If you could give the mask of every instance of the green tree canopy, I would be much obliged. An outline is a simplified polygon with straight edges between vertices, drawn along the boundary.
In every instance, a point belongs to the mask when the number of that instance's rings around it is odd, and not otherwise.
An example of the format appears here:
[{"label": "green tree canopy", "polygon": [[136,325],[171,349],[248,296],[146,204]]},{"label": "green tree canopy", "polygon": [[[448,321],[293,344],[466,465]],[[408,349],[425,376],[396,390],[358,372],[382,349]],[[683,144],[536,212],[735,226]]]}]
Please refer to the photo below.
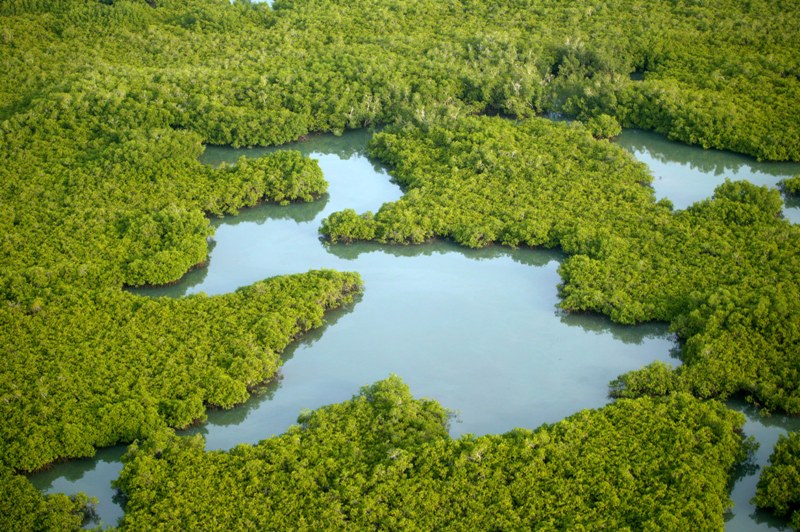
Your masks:
[{"label": "green tree canopy", "polygon": [[122,528],[154,530],[201,527],[212,531],[235,528],[398,529],[564,529],[605,528],[617,530],[723,529],[723,513],[730,505],[727,484],[732,467],[745,456],[740,431],[744,417],[715,402],[700,402],[683,393],[660,399],[620,400],[599,410],[585,411],[534,431],[520,429],[501,435],[451,439],[447,434],[448,413],[434,401],[415,399],[399,378],[393,377],[364,388],[354,399],[305,414],[283,435],[267,439],[256,445],[240,445],[228,452],[204,451],[202,437],[179,438],[169,432],[130,446],[118,484],[128,499]]}]

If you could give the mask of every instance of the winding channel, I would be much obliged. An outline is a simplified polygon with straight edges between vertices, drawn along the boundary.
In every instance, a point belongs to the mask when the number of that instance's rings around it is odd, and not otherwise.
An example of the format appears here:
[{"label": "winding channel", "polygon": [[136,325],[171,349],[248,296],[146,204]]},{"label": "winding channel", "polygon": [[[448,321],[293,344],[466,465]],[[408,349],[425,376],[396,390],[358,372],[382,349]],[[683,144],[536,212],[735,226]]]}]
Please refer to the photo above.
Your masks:
[{"label": "winding channel", "polygon": [[[563,255],[556,251],[495,248],[468,250],[443,242],[420,246],[394,247],[367,244],[324,246],[316,233],[324,216],[347,207],[363,213],[402,196],[384,169],[364,157],[369,132],[355,130],[340,137],[321,136],[290,146],[318,159],[329,184],[329,194],[313,204],[257,207],[213,222],[216,230],[208,268],[190,272],[178,285],[139,292],[147,295],[175,297],[201,292],[211,295],[229,292],[267,277],[323,268],[360,272],[366,291],[355,304],[330,314],[326,326],[302,338],[285,352],[281,378],[239,408],[209,412],[208,423],[191,431],[205,434],[207,449],[228,449],[240,443],[252,443],[284,431],[302,411],[350,398],[362,386],[396,373],[408,383],[416,396],[433,398],[458,414],[451,426],[451,435],[497,433],[554,422],[582,409],[607,404],[607,383],[618,375],[660,359],[677,366],[675,340],[663,323],[621,327],[600,316],[562,314],[557,308],[558,266]],[[781,178],[800,173],[800,164],[758,163],[744,156],[683,146],[648,132],[625,131],[618,142],[651,168],[657,198],[668,197],[678,209],[709,196],[725,176],[774,187]],[[99,450],[95,458],[64,463],[30,478],[43,492],[86,493],[98,498],[99,525],[112,525],[124,514],[110,483],[119,473],[124,446]],[[800,420],[779,417],[762,418],[744,403],[729,403],[749,417],[745,430],[761,443],[751,468],[743,468],[733,487],[734,508],[727,520],[727,530],[752,530],[781,528],[750,505],[758,475],[780,433],[800,428]],[[270,151],[208,147],[202,161],[213,165]],[[784,213],[794,223],[800,223],[800,205],[787,205]]]}]

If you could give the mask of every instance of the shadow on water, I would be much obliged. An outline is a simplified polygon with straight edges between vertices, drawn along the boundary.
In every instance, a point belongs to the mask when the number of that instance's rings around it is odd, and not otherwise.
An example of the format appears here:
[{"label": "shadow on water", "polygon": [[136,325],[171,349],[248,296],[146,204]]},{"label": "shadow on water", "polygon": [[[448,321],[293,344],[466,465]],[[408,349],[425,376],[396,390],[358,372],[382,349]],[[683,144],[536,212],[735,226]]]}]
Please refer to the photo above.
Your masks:
[{"label": "shadow on water", "polygon": [[341,259],[349,261],[357,260],[364,254],[379,252],[390,256],[408,258],[449,254],[458,254],[468,259],[477,261],[498,259],[508,257],[517,263],[534,267],[541,267],[553,261],[561,262],[565,256],[560,250],[550,249],[514,249],[498,246],[488,246],[483,248],[475,249],[464,247],[452,242],[441,240],[435,240],[427,243],[416,245],[395,245],[366,242],[358,242],[350,244],[334,244],[323,242],[327,252]]},{"label": "shadow on water", "polygon": [[[460,256],[471,261],[490,261],[505,258],[509,258],[516,263],[536,268],[545,266],[553,261],[560,264],[566,255],[558,249],[524,248],[514,249],[498,246],[490,246],[478,249],[466,248],[450,241],[437,240],[420,245],[388,245],[364,242],[349,244],[325,244],[326,252],[348,261],[355,261],[370,253],[380,253],[394,257],[405,258],[428,257],[440,255]],[[669,356],[676,361],[680,361],[680,350],[676,336],[669,333],[669,325],[664,322],[652,322],[631,326],[614,323],[609,317],[593,313],[569,313],[561,310],[555,305],[552,312],[560,322],[568,327],[581,329],[586,332],[599,336],[608,336],[627,345],[642,345],[648,341],[668,338],[674,345],[669,351]]]},{"label": "shadow on water", "polygon": [[330,197],[326,194],[315,201],[292,203],[286,206],[272,203],[259,205],[241,210],[234,216],[225,216],[211,219],[211,225],[216,228],[222,225],[235,226],[244,223],[253,223],[257,225],[263,225],[266,221],[279,220],[289,220],[298,223],[305,223],[313,221],[326,207]]},{"label": "shadow on water", "polygon": [[776,428],[786,430],[800,430],[800,417],[793,416],[789,416],[782,414],[765,414],[763,409],[758,408],[744,399],[739,397],[727,400],[728,407],[743,413],[748,419],[758,423],[761,427],[770,428]]},{"label": "shadow on water", "polygon": [[756,508],[752,502],[761,470],[768,464],[775,444],[781,436],[793,431],[800,430],[800,417],[795,417],[777,414],[768,415],[740,397],[725,401],[728,407],[745,415],[746,419],[744,430],[745,436],[754,438],[758,445],[747,461],[734,472],[731,495],[734,505],[733,511],[726,516],[726,529],[731,532],[750,531],[755,529],[786,530],[791,529],[787,519],[779,518],[770,512],[762,511]]},{"label": "shadow on water", "polygon": [[729,482],[729,489],[732,489],[735,484],[745,478],[758,474],[761,468],[755,459],[755,458],[752,454],[746,458],[745,461],[735,467]]},{"label": "shadow on water", "polygon": [[[677,209],[684,209],[697,202],[712,197],[716,188],[727,179],[738,181],[748,181],[756,185],[776,189],[780,180],[800,173],[800,163],[778,162],[760,162],[750,157],[734,153],[691,146],[672,141],[659,134],[638,130],[625,130],[616,142],[630,152],[640,161],[648,165],[653,178],[652,185],[657,199],[668,198]],[[800,207],[794,199],[784,196],[783,216],[790,222],[796,224],[800,223]]]},{"label": "shadow on water", "polygon": [[790,524],[788,518],[782,519],[769,512],[757,509],[748,515],[754,523],[773,529],[781,531],[790,531],[795,529]]},{"label": "shadow on water", "polygon": [[[269,221],[276,221],[281,220],[292,221],[299,224],[312,222],[325,209],[329,198],[327,194],[313,202],[303,203],[295,203],[284,206],[276,204],[264,204],[242,210],[234,216],[228,216],[211,219],[211,225],[217,228],[223,225],[232,227],[244,223],[251,223],[260,226]],[[134,294],[149,297],[183,297],[190,293],[192,288],[201,285],[205,282],[209,272],[209,264],[191,270],[173,284],[150,287],[129,287],[125,289]],[[208,253],[210,257],[217,243],[212,237],[208,244]]]},{"label": "shadow on water", "polygon": [[[207,411],[208,418],[206,423],[178,432],[179,435],[208,434],[210,426],[217,427],[235,426],[241,424],[250,414],[258,409],[264,402],[272,400],[282,385],[282,376],[280,369],[275,377],[266,383],[253,389],[251,397],[243,403],[231,409],[212,409]],[[359,295],[348,305],[326,312],[325,317],[325,322],[322,326],[305,333],[297,340],[293,342],[285,349],[280,358],[282,366],[292,359],[297,351],[309,348],[321,339],[326,330],[334,325],[344,316],[353,312],[363,296]]]},{"label": "shadow on water", "polygon": [[99,463],[111,463],[118,462],[128,447],[124,445],[119,445],[100,449],[98,449],[94,457],[72,460],[68,462],[60,463],[53,467],[31,475],[30,479],[39,490],[50,490],[53,486],[54,482],[62,479],[70,482],[74,482],[79,480],[89,473],[97,469]]},{"label": "shadow on water", "polygon": [[[218,167],[221,163],[234,164],[240,157],[257,158],[279,150],[296,150],[307,156],[313,157],[318,154],[333,155],[343,160],[348,160],[355,156],[366,156],[368,142],[372,137],[375,131],[364,129],[348,131],[339,136],[326,134],[312,135],[301,141],[289,143],[275,147],[233,149],[229,147],[208,145],[199,159],[201,163]],[[376,164],[376,170],[383,167]]]},{"label": "shadow on water", "polygon": [[[460,433],[499,433],[515,426],[533,426],[559,420],[582,408],[600,406],[607,400],[607,383],[617,375],[658,359],[676,358],[677,346],[665,323],[652,323],[633,327],[617,325],[601,315],[563,313],[557,309],[557,266],[565,256],[558,250],[511,249],[495,246],[474,250],[441,240],[418,246],[390,246],[377,244],[323,245],[316,233],[320,218],[329,211],[351,207],[362,212],[400,196],[382,167],[363,158],[371,131],[353,131],[338,137],[328,136],[286,146],[320,158],[332,195],[313,203],[284,206],[266,205],[242,211],[238,216],[213,220],[220,239],[209,267],[188,273],[178,285],[157,290],[134,291],[143,295],[179,297],[197,289],[221,294],[265,277],[322,267],[360,271],[367,287],[357,302],[327,314],[325,325],[306,334],[284,351],[281,378],[263,385],[251,399],[233,410],[209,410],[207,423],[180,433],[206,435],[207,448],[229,448],[243,442],[254,442],[285,430],[302,410],[346,399],[362,386],[393,372],[404,377],[416,395],[436,398],[446,407],[463,411]],[[40,489],[73,493],[83,489],[113,505],[113,493],[100,485],[118,476],[109,469],[107,481],[86,482],[98,457],[65,474],[61,464],[50,480],[37,481]],[[209,146],[201,161],[214,165],[271,152],[275,149],[237,150]],[[742,467],[735,490],[746,494],[738,498],[731,526],[747,517],[753,466]],[[701,149],[685,161],[722,173],[735,166]],[[650,150],[671,161],[667,140],[657,136],[642,143],[634,139],[629,149]],[[108,521],[122,514],[118,505],[100,515]],[[81,488],[57,482],[57,478],[83,480]],[[99,452],[115,453],[122,455],[124,447]],[[767,459],[758,454],[756,467]]]},{"label": "shadow on water", "polygon": [[342,307],[325,312],[325,322],[322,326],[305,333],[297,340],[288,346],[281,357],[282,363],[285,363],[293,358],[294,354],[299,350],[311,347],[319,341],[327,330],[334,325],[345,316],[352,313],[363,299],[363,294],[359,294],[354,297],[354,301]]},{"label": "shadow on water", "polygon": [[[607,317],[602,315],[591,313],[571,312],[559,311],[561,322],[571,327],[580,327],[585,331],[601,335],[610,334],[613,338],[626,344],[640,345],[646,340],[662,338],[669,334],[669,327],[667,323],[661,322],[650,322],[631,327],[615,323]],[[680,359],[680,348],[677,344],[670,351],[670,356],[675,359]],[[677,337],[671,337],[677,342]]]},{"label": "shadow on water", "polygon": [[[789,523],[788,518],[781,518],[770,512],[753,507],[751,512],[746,516],[750,521],[769,529],[778,530],[793,530]],[[736,484],[744,481],[748,479],[756,478],[760,475],[762,467],[756,460],[752,454],[745,461],[734,468],[732,475],[729,481],[729,489],[733,490]],[[740,527],[731,526],[736,516],[733,512],[729,511],[725,513],[726,528],[731,529],[736,529]]]},{"label": "shadow on water", "polygon": [[784,201],[786,208],[800,209],[800,196],[794,195],[783,194]]},{"label": "shadow on water", "polygon": [[675,163],[687,166],[691,169],[718,176],[736,173],[745,168],[751,168],[755,171],[769,175],[778,176],[786,175],[787,168],[800,167],[794,164],[781,162],[761,162],[751,157],[731,152],[711,149],[704,149],[698,146],[689,146],[669,139],[663,135],[647,131],[632,129],[625,129],[616,142],[625,149],[635,153],[647,153],[654,159],[662,163]]},{"label": "shadow on water", "polygon": [[83,491],[99,500],[95,506],[96,516],[84,525],[88,527],[113,526],[123,517],[123,503],[118,492],[110,483],[117,478],[122,468],[121,459],[128,446],[118,445],[98,450],[94,457],[82,459],[56,464],[50,469],[28,476],[31,483],[38,489],[46,493],[57,493],[74,494]]}]

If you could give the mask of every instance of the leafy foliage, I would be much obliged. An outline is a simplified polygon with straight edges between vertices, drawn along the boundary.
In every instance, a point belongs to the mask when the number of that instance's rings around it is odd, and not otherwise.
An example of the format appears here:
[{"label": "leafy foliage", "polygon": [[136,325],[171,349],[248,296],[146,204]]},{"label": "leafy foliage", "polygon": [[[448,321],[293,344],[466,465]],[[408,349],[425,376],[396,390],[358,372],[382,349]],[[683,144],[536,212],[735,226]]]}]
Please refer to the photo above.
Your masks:
[{"label": "leafy foliage", "polygon": [[343,212],[329,217],[323,224],[322,233],[333,241],[358,239],[361,234],[382,242],[418,243],[434,237],[450,238],[462,245],[480,247],[493,243],[515,246],[563,246],[567,252],[579,251],[582,246],[602,246],[608,228],[629,217],[665,217],[670,211],[652,201],[652,190],[645,186],[651,179],[642,164],[636,162],[617,146],[595,142],[580,124],[568,125],[537,118],[516,124],[500,118],[467,117],[385,131],[374,136],[369,153],[393,167],[393,176],[407,193],[397,202],[385,205],[374,215]]},{"label": "leafy foliage", "polygon": [[91,501],[82,494],[71,498],[61,494],[43,495],[28,482],[22,475],[16,475],[8,468],[0,465],[0,526],[4,530],[80,530],[82,524],[92,513]]},{"label": "leafy foliage", "polygon": [[800,175],[791,177],[783,180],[779,183],[785,193],[792,195],[800,195]]},{"label": "leafy foliage", "polygon": [[212,202],[204,206],[204,211],[216,214],[235,214],[237,210],[243,207],[251,207],[265,200],[276,202],[285,205],[297,201],[309,202],[315,200],[326,191],[327,185],[317,162],[301,155],[298,151],[283,150],[255,159],[240,158],[236,165],[223,168],[215,174],[216,186],[212,185],[216,189]]},{"label": "leafy foliage", "polygon": [[773,510],[777,515],[790,517],[792,526],[796,529],[800,529],[800,433],[795,432],[785,436],[781,435],[770,457],[770,465],[764,468],[760,476],[754,501],[759,508]]},{"label": "leafy foliage", "polygon": [[622,128],[615,118],[606,114],[600,114],[600,115],[590,118],[587,122],[586,126],[594,137],[598,139],[609,139],[617,136],[622,133]]},{"label": "leafy foliage", "polygon": [[209,297],[202,294],[179,299],[151,299],[111,289],[56,299],[32,316],[18,307],[2,307],[0,317],[5,325],[2,337],[0,416],[6,421],[0,427],[0,455],[4,464],[31,471],[62,457],[92,456],[95,447],[134,440],[164,426],[183,427],[205,419],[206,405],[228,408],[249,398],[249,389],[274,376],[280,363],[279,354],[294,337],[322,324],[324,310],[349,302],[360,287],[358,275],[322,271],[267,280],[222,296]]},{"label": "leafy foliage", "polygon": [[76,130],[80,112],[68,106],[62,107],[44,138],[38,124],[19,114],[3,122],[0,141],[2,222],[0,278],[0,377],[4,423],[0,431],[0,461],[16,469],[33,470],[59,458],[93,455],[93,446],[128,441],[166,423],[180,427],[202,418],[205,403],[228,407],[247,398],[247,388],[276,374],[279,352],[295,335],[321,323],[322,310],[346,303],[361,282],[355,276],[326,273],[309,274],[220,297],[152,301],[123,292],[122,286],[172,282],[206,258],[211,227],[203,212],[230,212],[266,200],[282,202],[311,199],[326,191],[318,164],[296,153],[278,153],[217,170],[203,166],[196,160],[202,149],[197,134],[157,129],[119,129],[103,132],[99,114]]},{"label": "leafy foliage", "polygon": [[[609,120],[659,131],[682,141],[778,160],[800,160],[800,97],[800,3],[753,1],[684,2],[628,0],[566,4],[557,0],[497,2],[275,0],[274,6],[219,0],[4,0],[0,5],[0,331],[0,409],[9,421],[0,428],[0,461],[16,469],[32,469],[57,458],[90,454],[93,446],[136,437],[168,424],[181,425],[201,416],[204,402],[227,406],[243,399],[250,384],[274,373],[275,354],[293,335],[318,322],[321,309],[347,301],[357,279],[323,272],[262,285],[229,297],[149,302],[122,292],[122,286],[171,282],[206,259],[210,227],[204,215],[230,213],[257,202],[308,200],[325,191],[313,163],[289,154],[240,163],[234,168],[209,169],[196,162],[203,144],[276,145],[308,134],[387,123],[424,125],[436,117],[496,112],[521,119],[542,112],[564,112],[592,124]],[[429,192],[410,168],[416,148],[408,146],[392,165],[408,158],[407,197],[375,214],[342,213],[325,227],[332,237],[417,242],[443,234],[467,245],[558,245],[574,255],[564,267],[566,308],[604,311],[620,321],[673,318],[687,340],[686,382],[692,390],[710,395],[744,387],[775,406],[796,412],[796,361],[785,354],[797,352],[796,231],[772,219],[774,197],[748,189],[726,191],[707,205],[677,216],[652,201],[644,172],[612,146],[599,147],[580,126],[550,135],[541,121],[530,121],[511,131],[497,125],[485,149],[470,151],[485,122],[473,121],[448,182],[440,179]],[[503,152],[506,143],[525,147],[527,129],[546,140],[536,154]],[[279,303],[268,312],[278,323],[263,324],[255,318],[273,287]],[[523,160],[536,170],[530,184],[516,187]],[[572,177],[559,185],[542,164]],[[388,158],[403,146],[375,147]],[[680,262],[684,239],[691,243],[687,263]],[[419,214],[421,207],[434,209],[436,223]],[[448,131],[440,126],[436,142],[446,146]],[[743,376],[732,371],[732,360],[748,370]],[[495,209],[485,200],[504,195]]]},{"label": "leafy foliage", "polygon": [[656,361],[641,369],[631,371],[619,377],[610,383],[610,395],[614,397],[621,397],[634,398],[643,396],[660,397],[668,395],[680,389],[681,384],[671,366],[661,361]]},{"label": "leafy foliage", "polygon": [[516,123],[498,118],[463,117],[390,129],[374,136],[371,153],[392,167],[392,173],[407,192],[399,201],[385,205],[376,213],[337,212],[324,221],[321,231],[332,241],[370,239],[385,242],[416,243],[435,237],[448,238],[472,248],[497,243],[512,246],[559,246],[571,256],[560,267],[562,308],[572,311],[596,311],[624,323],[659,320],[669,321],[685,342],[682,354],[685,363],[674,376],[658,365],[616,382],[612,391],[621,396],[686,389],[702,397],[725,397],[743,390],[766,407],[800,414],[800,292],[800,229],[781,218],[782,201],[778,192],[744,182],[726,182],[718,187],[713,198],[674,213],[668,203],[654,201],[648,171],[617,146],[594,140],[580,124],[551,123],[538,118]]},{"label": "leafy foliage", "polygon": [[597,411],[584,411],[553,425],[545,425],[534,431],[518,429],[503,435],[451,439],[447,434],[447,413],[436,402],[414,399],[399,378],[393,377],[368,387],[351,400],[306,414],[284,435],[264,440],[255,446],[241,445],[229,452],[204,451],[202,437],[180,438],[168,433],[130,446],[118,484],[127,497],[126,515],[121,528],[152,530],[201,526],[205,529],[310,527],[324,529],[562,529],[597,528],[641,530],[670,529],[722,529],[724,510],[730,506],[726,484],[731,468],[744,456],[740,431],[744,418],[716,402],[702,403],[682,393],[662,399],[621,400]]},{"label": "leafy foliage", "polygon": [[431,112],[442,105],[454,105],[468,112],[498,112],[519,117],[545,112],[564,112],[584,120],[604,114],[615,117],[619,123],[658,131],[685,142],[743,152],[765,159],[800,160],[800,126],[790,118],[800,113],[799,8],[795,2],[747,1],[687,2],[626,0],[565,5],[557,0],[483,3],[467,0],[454,2],[359,0],[349,2],[276,0],[273,6],[223,0],[163,0],[155,10],[140,0],[119,0],[108,5],[92,0],[74,2],[7,0],[0,9],[3,31],[0,40],[5,75],[0,83],[0,119],[31,108],[41,113],[55,102],[105,116],[117,115],[105,128],[117,129],[120,118],[144,124],[190,129],[211,143],[241,145],[280,144],[314,131],[334,131],[396,121]]},{"label": "leafy foliage", "polygon": [[206,260],[212,229],[205,214],[220,215],[263,202],[311,201],[325,192],[326,185],[317,162],[287,150],[217,169],[199,164],[203,137],[169,118],[168,87],[143,62],[134,68],[96,57],[90,35],[96,32],[103,52],[139,58],[145,35],[136,35],[158,11],[140,3],[120,1],[109,7],[95,2],[11,2],[2,5],[5,75],[0,128],[0,411],[6,421],[0,429],[0,462],[17,470],[34,470],[60,458],[92,455],[95,447],[130,441],[164,425],[183,426],[205,418],[205,405],[228,407],[245,400],[251,387],[276,375],[281,350],[297,335],[321,324],[323,310],[346,304],[361,285],[357,276],[323,271],[271,281],[221,297],[199,296],[178,301],[144,299],[122,291],[123,286],[170,283]]}]

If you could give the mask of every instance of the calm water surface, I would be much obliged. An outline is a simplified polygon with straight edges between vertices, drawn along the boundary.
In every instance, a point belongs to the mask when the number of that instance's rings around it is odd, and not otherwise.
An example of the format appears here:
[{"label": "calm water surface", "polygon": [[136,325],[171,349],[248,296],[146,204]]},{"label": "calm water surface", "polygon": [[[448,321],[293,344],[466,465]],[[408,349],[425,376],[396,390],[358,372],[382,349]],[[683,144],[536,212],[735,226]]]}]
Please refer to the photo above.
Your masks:
[{"label": "calm water surface", "polygon": [[[677,209],[684,209],[695,202],[712,196],[715,188],[727,178],[733,181],[745,180],[756,184],[777,188],[777,183],[784,178],[800,174],[800,163],[785,163],[759,162],[752,158],[734,153],[692,147],[673,142],[658,134],[639,130],[625,130],[617,142],[649,166],[654,177],[653,185],[657,199],[669,198]],[[800,223],[800,201],[789,199],[783,215],[793,223]]]},{"label": "calm water surface", "polygon": [[[659,359],[676,365],[674,340],[662,323],[623,328],[599,316],[565,315],[557,310],[557,268],[563,255],[554,251],[502,249],[465,250],[448,243],[406,247],[325,245],[317,238],[320,221],[331,212],[350,207],[362,213],[402,196],[382,167],[369,161],[362,153],[370,133],[354,131],[341,137],[323,136],[292,146],[318,159],[329,183],[329,195],[316,203],[284,207],[264,206],[244,211],[238,216],[215,220],[216,232],[208,268],[189,273],[179,285],[141,292],[147,295],[177,297],[194,293],[221,294],[270,276],[324,268],[358,271],[366,284],[364,295],[352,305],[328,315],[327,326],[308,335],[286,351],[280,380],[240,407],[227,411],[210,411],[208,424],[191,431],[205,434],[208,449],[228,449],[241,442],[253,443],[285,430],[301,411],[348,399],[364,385],[396,373],[408,383],[416,396],[434,398],[458,414],[451,426],[451,435],[496,433],[555,422],[579,410],[607,404],[607,383],[618,375]],[[627,131],[619,142],[654,168],[656,195],[670,197],[678,209],[704,197],[730,172],[732,178],[768,173],[732,154],[717,154],[714,163],[691,163],[696,150],[668,142],[655,135]],[[104,525],[113,525],[123,512],[109,483],[119,474],[122,446],[99,451],[94,459],[68,462],[31,478],[44,492],[85,492],[99,498],[98,512]],[[727,525],[731,531],[771,527],[750,506],[758,471],[744,469],[732,492],[737,505]],[[745,430],[763,443],[754,461],[764,465],[776,438],[797,422],[777,417],[762,419],[743,405],[734,405],[750,416]],[[209,147],[202,160],[213,165],[271,151]],[[784,175],[800,172],[789,165],[775,165],[768,181],[756,182],[772,185]],[[681,191],[681,199],[673,198],[670,186]]]}]

